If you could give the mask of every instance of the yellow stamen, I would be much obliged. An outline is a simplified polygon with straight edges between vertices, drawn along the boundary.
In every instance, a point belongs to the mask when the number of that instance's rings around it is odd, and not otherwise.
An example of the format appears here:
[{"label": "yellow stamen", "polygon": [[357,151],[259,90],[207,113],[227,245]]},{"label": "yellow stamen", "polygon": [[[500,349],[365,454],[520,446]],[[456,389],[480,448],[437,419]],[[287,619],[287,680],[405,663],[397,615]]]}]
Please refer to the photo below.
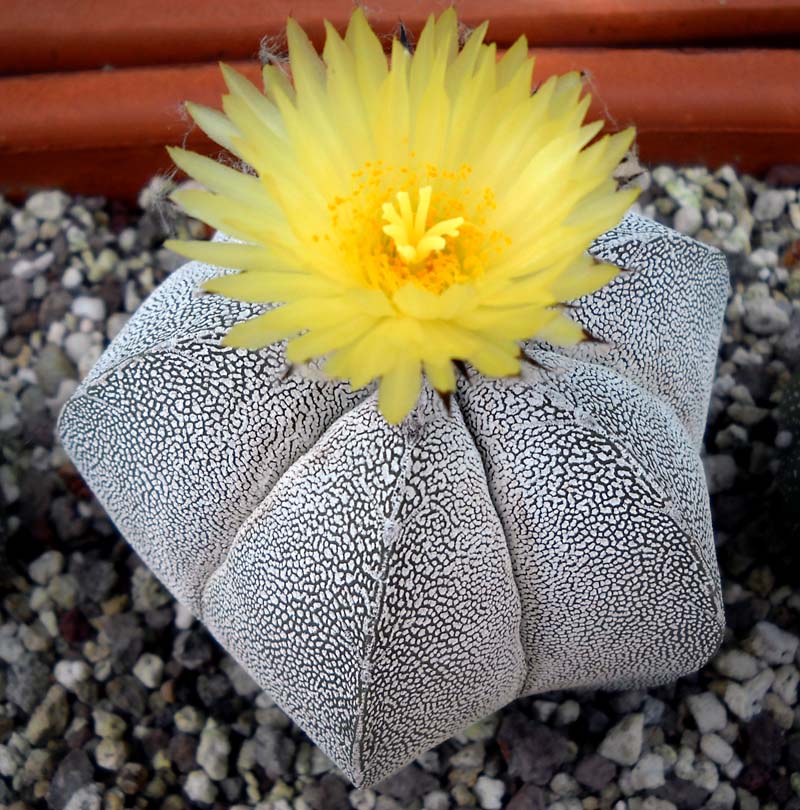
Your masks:
[{"label": "yellow stamen", "polygon": [[466,222],[462,216],[444,220],[427,229],[427,223],[432,193],[432,186],[426,186],[419,189],[417,211],[413,211],[408,191],[401,191],[396,194],[397,208],[392,202],[383,203],[383,218],[389,223],[381,229],[394,241],[397,253],[408,264],[417,264],[424,261],[433,251],[442,250],[446,245],[445,236],[455,237],[459,236],[459,228]]}]

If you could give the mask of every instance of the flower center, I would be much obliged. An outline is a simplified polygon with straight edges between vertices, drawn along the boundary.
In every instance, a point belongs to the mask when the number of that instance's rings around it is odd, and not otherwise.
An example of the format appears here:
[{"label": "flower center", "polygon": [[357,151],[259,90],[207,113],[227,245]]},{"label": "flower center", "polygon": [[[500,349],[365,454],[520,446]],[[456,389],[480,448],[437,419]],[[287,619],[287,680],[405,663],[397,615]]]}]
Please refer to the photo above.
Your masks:
[{"label": "flower center", "polygon": [[459,229],[465,222],[464,217],[456,217],[440,221],[429,228],[427,226],[432,190],[431,185],[419,189],[416,213],[413,209],[409,193],[405,191],[396,192],[397,206],[390,201],[382,205],[383,219],[389,223],[382,228],[383,232],[392,238],[398,255],[410,266],[422,262],[433,252],[442,250],[447,245],[444,236],[459,237]]},{"label": "flower center", "polygon": [[361,284],[370,289],[380,289],[390,295],[406,284],[411,283],[439,295],[453,285],[473,281],[485,271],[486,265],[508,246],[510,240],[503,234],[488,228],[488,219],[495,208],[494,195],[490,188],[476,189],[470,181],[471,169],[466,163],[457,170],[445,170],[430,164],[395,167],[379,161],[366,163],[351,175],[352,187],[347,195],[336,195],[328,205],[331,226],[329,233],[313,234],[312,238],[323,250],[334,249],[337,263],[345,273],[357,275]]}]

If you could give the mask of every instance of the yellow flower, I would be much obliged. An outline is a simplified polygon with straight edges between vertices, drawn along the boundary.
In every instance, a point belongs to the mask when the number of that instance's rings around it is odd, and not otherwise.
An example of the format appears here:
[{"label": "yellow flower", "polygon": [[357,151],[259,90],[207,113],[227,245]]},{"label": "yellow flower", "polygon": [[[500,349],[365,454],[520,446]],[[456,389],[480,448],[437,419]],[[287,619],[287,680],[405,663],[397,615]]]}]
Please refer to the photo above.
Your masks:
[{"label": "yellow flower", "polygon": [[329,23],[322,60],[295,21],[286,24],[293,85],[274,64],[264,67],[264,94],[228,66],[221,67],[230,93],[223,97],[224,113],[188,104],[193,119],[208,135],[251,167],[255,174],[240,172],[183,149],[170,149],[174,162],[209,190],[182,190],[173,196],[185,210],[239,241],[228,243],[173,242],[168,245],[187,257],[242,271],[205,282],[205,290],[248,302],[279,303],[266,313],[234,326],[222,340],[225,346],[256,349],[288,337],[287,360],[297,364],[324,357],[326,373],[357,388],[379,379],[378,407],[389,422],[398,423],[417,402],[423,375],[443,395],[456,387],[454,363],[467,362],[481,373],[496,377],[520,374],[520,341],[533,337],[566,346],[586,338],[584,330],[557,305],[596,290],[614,278],[617,268],[597,264],[584,252],[594,238],[617,223],[637,192],[617,192],[611,174],[634,138],[632,129],[591,143],[603,123],[582,124],[589,104],[577,73],[551,78],[531,94],[533,62],[523,36],[498,62],[495,44],[483,44],[487,22],[473,31],[460,49],[457,18],[453,8],[429,18],[413,55],[395,38],[389,67],[380,42],[360,9],[355,10],[343,39]]}]

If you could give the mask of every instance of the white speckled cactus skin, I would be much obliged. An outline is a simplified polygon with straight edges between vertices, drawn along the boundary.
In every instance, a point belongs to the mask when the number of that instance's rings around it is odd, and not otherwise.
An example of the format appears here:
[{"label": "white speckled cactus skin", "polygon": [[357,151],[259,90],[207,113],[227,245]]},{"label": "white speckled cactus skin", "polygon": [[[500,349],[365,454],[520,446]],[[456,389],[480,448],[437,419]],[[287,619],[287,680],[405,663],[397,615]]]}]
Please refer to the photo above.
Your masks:
[{"label": "white speckled cactus skin", "polygon": [[520,695],[562,688],[643,685],[667,681],[698,668],[713,654],[722,633],[723,616],[705,480],[699,454],[729,280],[721,253],[631,213],[591,247],[595,256],[628,269],[606,288],[575,303],[574,317],[611,345],[557,349],[532,341],[525,351],[548,369],[531,369],[519,380],[463,380],[449,416],[430,391],[401,426],[391,427],[377,414],[373,392],[293,374],[286,380],[281,344],[253,353],[218,346],[228,326],[262,309],[194,291],[199,281],[225,271],[191,262],[178,270],[149,297],[118,336],[62,411],[59,429],[63,445],[117,526],[155,573],[358,786],[377,783],[429,748]]}]

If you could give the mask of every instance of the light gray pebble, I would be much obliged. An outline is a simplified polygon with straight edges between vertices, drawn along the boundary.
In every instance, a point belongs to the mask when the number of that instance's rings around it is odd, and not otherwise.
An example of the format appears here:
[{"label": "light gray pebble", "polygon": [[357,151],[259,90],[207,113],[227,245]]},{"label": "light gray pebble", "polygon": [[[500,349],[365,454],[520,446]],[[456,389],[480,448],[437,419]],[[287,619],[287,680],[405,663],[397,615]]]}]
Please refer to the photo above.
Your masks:
[{"label": "light gray pebble", "polygon": [[635,792],[657,788],[665,784],[665,764],[663,759],[658,753],[648,753],[641,758],[636,764],[631,771],[631,783]]},{"label": "light gray pebble", "polygon": [[678,232],[692,236],[696,234],[702,224],[703,219],[701,211],[697,208],[688,206],[680,206],[674,215],[673,226]]},{"label": "light gray pebble", "polygon": [[695,771],[694,776],[691,781],[697,786],[710,792],[714,791],[719,783],[719,773],[717,768],[714,763],[707,759],[702,759],[695,764]]},{"label": "light gray pebble", "polygon": [[32,259],[28,258],[23,258],[16,261],[12,268],[12,276],[23,280],[30,281],[34,279],[49,268],[52,264],[54,259],[54,254],[48,251]]},{"label": "light gray pebble", "polygon": [[765,408],[758,407],[753,405],[746,405],[734,402],[726,410],[729,416],[736,422],[749,427],[757,424],[761,422],[769,415],[769,411]]},{"label": "light gray pebble", "polygon": [[763,358],[742,346],[737,346],[731,358],[733,364],[740,367],[753,366],[758,366],[763,365]]},{"label": "light gray pebble", "polygon": [[749,438],[747,430],[743,425],[731,424],[717,433],[715,443],[717,448],[721,450],[734,449],[745,446],[748,442]]},{"label": "light gray pebble", "polygon": [[755,676],[759,670],[758,660],[748,653],[738,649],[730,649],[719,653],[712,661],[714,668],[723,676],[739,681],[745,681]]},{"label": "light gray pebble", "polygon": [[779,449],[785,449],[792,445],[793,435],[789,430],[782,429],[777,432],[774,441],[775,447]]},{"label": "light gray pebble", "polygon": [[783,630],[774,624],[766,621],[759,621],[744,644],[745,648],[754,655],[769,664],[777,665],[790,663],[794,660],[800,641],[797,637]]},{"label": "light gray pebble", "polygon": [[700,750],[711,760],[720,765],[725,765],[733,758],[734,752],[730,744],[719,735],[714,733],[708,733],[702,735],[700,742]]},{"label": "light gray pebble", "polygon": [[568,725],[576,721],[580,716],[581,711],[580,704],[574,700],[566,700],[557,707],[554,721],[556,726],[563,726]]},{"label": "light gray pebble", "polygon": [[538,720],[543,723],[547,723],[558,708],[558,704],[555,700],[535,700],[533,706],[535,715]]},{"label": "light gray pebble", "polygon": [[68,290],[75,290],[79,288],[83,282],[83,276],[81,272],[77,267],[71,265],[66,268],[61,278],[61,283],[64,288]]},{"label": "light gray pebble", "polygon": [[580,799],[576,797],[565,797],[554,802],[548,805],[548,810],[583,810],[583,805]]},{"label": "light gray pebble", "polygon": [[187,775],[185,783],[183,787],[185,794],[194,802],[198,802],[204,804],[211,804],[215,801],[218,791],[216,787],[203,770],[194,770]]},{"label": "light gray pebble", "polygon": [[773,268],[777,266],[779,257],[776,251],[761,247],[755,250],[749,255],[749,261],[755,266],[761,268]]},{"label": "light gray pebble", "polygon": [[724,728],[727,723],[727,716],[725,708],[715,694],[711,692],[705,692],[700,694],[690,695],[687,699],[687,704],[699,731],[703,733],[718,731]]},{"label": "light gray pebble", "polygon": [[789,314],[772,298],[766,297],[749,300],[745,302],[743,319],[746,327],[752,332],[758,335],[772,335],[785,331],[789,325]]},{"label": "light gray pebble", "polygon": [[[355,789],[349,793],[348,797],[350,802],[350,806],[355,810],[374,810],[377,797],[374,791],[367,789]],[[447,806],[449,806],[449,797]]]},{"label": "light gray pebble", "polygon": [[752,395],[747,387],[741,384],[737,384],[732,387],[730,391],[730,396],[734,401],[750,405],[755,404]]},{"label": "light gray pebble", "polygon": [[[449,810],[450,806],[450,797],[444,790],[435,790],[425,795],[423,799],[423,806],[424,810]],[[350,795],[351,804],[355,810],[358,810],[352,802],[352,792]],[[365,808],[365,810],[371,810],[371,808]]]},{"label": "light gray pebble", "polygon": [[70,691],[75,691],[81,683],[84,683],[91,675],[92,670],[86,662],[81,660],[62,660],[55,665],[54,674],[57,681]]},{"label": "light gray pebble", "polygon": [[770,189],[762,192],[757,197],[752,210],[753,216],[757,222],[765,222],[775,220],[783,213],[786,205],[786,198],[780,190]]},{"label": "light gray pebble", "polygon": [[575,796],[580,795],[581,789],[574,777],[566,773],[557,773],[551,780],[549,786],[551,791],[561,798]]},{"label": "light gray pebble", "polygon": [[104,301],[100,298],[89,296],[78,296],[72,303],[71,311],[78,317],[84,317],[96,322],[104,321],[106,313],[106,307]]},{"label": "light gray pebble", "polygon": [[177,629],[182,630],[188,629],[194,623],[195,618],[190,609],[181,603],[175,601],[174,608],[175,617],[174,622]]},{"label": "light gray pebble", "polygon": [[736,802],[737,797],[736,792],[732,785],[727,782],[721,782],[708,799],[705,806],[707,810],[732,810]]},{"label": "light gray pebble", "polygon": [[744,687],[748,694],[752,696],[757,702],[761,701],[773,685],[775,678],[775,671],[769,668],[766,668],[744,683]]},{"label": "light gray pebble", "polygon": [[500,780],[484,776],[480,776],[475,784],[474,791],[480,806],[484,810],[500,810],[503,806],[503,796],[505,792],[505,784]]},{"label": "light gray pebble", "polygon": [[82,332],[72,332],[65,338],[64,345],[65,352],[72,362],[78,365],[89,350],[92,345],[92,338],[89,334]]},{"label": "light gray pebble", "polygon": [[0,746],[0,775],[9,778],[13,778],[23,763],[23,758],[20,753],[10,746],[4,744]]},{"label": "light gray pebble", "polygon": [[125,253],[129,253],[133,251],[136,245],[137,237],[136,229],[132,227],[127,227],[120,232],[117,239],[120,249]]},{"label": "light gray pebble", "polygon": [[775,677],[772,687],[772,691],[776,693],[787,705],[792,706],[796,705],[798,694],[798,684],[800,681],[800,674],[794,665],[785,665],[778,668],[775,672]]},{"label": "light gray pebble", "polygon": [[641,753],[643,741],[644,715],[640,713],[636,713],[625,718],[609,730],[598,749],[598,753],[617,764],[631,766],[637,762]]},{"label": "light gray pebble", "polygon": [[69,205],[70,201],[70,197],[61,191],[55,190],[50,191],[43,191],[32,194],[27,200],[25,204],[25,211],[40,220],[53,221],[61,220]]},{"label": "light gray pebble", "polygon": [[227,732],[213,720],[209,718],[201,734],[200,741],[197,752],[197,761],[210,778],[217,782],[226,778],[228,774],[228,758],[231,748]]},{"label": "light gray pebble", "polygon": [[774,674],[771,670],[766,670],[743,684],[728,682],[724,695],[724,700],[731,712],[742,720],[748,721],[760,711],[762,701],[771,684]]},{"label": "light gray pebble", "polygon": [[772,715],[773,718],[780,727],[787,731],[793,727],[795,719],[795,715],[794,710],[783,701],[775,692],[770,692],[765,695],[763,702],[763,708]]},{"label": "light gray pebble", "polygon": [[64,568],[65,560],[64,556],[60,551],[54,550],[50,550],[45,552],[34,560],[28,567],[28,573],[31,579],[36,583],[40,585],[47,585],[54,577],[62,572]]},{"label": "light gray pebble", "polygon": [[[24,652],[24,648],[20,640],[14,635],[7,633],[2,633],[0,636],[0,659],[9,664],[17,662]],[[16,630],[14,625],[8,624],[9,629]]]},{"label": "light gray pebble", "polygon": [[95,783],[91,783],[80,788],[73,794],[64,808],[64,810],[99,810],[102,806],[102,799],[99,786]]},{"label": "light gray pebble", "polygon": [[143,653],[138,659],[133,669],[133,674],[147,687],[151,689],[157,688],[161,682],[164,669],[164,662],[157,655],[150,653]]},{"label": "light gray pebble", "polygon": [[791,203],[788,208],[790,220],[792,226],[796,231],[800,231],[800,204],[796,203]]}]

